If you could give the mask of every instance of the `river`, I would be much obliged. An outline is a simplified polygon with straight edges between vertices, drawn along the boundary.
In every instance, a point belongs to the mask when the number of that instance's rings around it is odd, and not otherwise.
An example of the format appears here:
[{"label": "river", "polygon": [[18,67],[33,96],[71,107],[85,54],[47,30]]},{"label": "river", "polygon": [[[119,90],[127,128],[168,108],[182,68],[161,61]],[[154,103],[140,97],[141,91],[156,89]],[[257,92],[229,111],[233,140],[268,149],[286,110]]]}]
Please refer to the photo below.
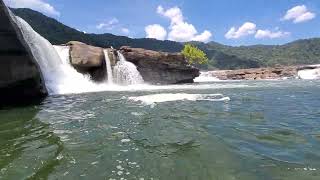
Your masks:
[{"label": "river", "polygon": [[271,180],[275,179],[288,180],[320,179],[320,81],[286,80],[284,81],[224,81],[189,85],[153,86],[137,89],[78,94],[60,95],[50,95],[41,104],[26,107],[6,108],[0,110],[0,179],[104,179],[173,180],[177,179],[196,180],[212,180],[216,179],[229,180]]}]

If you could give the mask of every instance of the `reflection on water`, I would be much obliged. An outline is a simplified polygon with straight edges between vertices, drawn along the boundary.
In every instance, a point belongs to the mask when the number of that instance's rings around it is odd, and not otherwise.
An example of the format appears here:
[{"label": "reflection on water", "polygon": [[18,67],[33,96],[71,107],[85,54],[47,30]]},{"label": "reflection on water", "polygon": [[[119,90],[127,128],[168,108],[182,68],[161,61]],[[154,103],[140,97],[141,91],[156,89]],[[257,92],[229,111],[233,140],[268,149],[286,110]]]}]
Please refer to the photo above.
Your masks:
[{"label": "reflection on water", "polygon": [[0,110],[0,125],[0,179],[6,179],[47,178],[49,174],[59,163],[57,157],[63,149],[63,146],[58,137],[54,133],[49,130],[49,125],[38,120],[35,116],[38,112],[37,108],[29,107],[31,108],[23,108],[12,110]]},{"label": "reflection on water", "polygon": [[[318,82],[269,82],[254,82],[250,88],[247,82],[235,82],[240,88],[180,89],[164,90],[153,90],[141,92],[110,92],[49,97],[40,106],[0,111],[0,157],[0,179],[24,179],[28,178],[39,179],[160,179],[168,180],[173,179],[188,179],[192,180],[215,179],[231,180],[238,179],[248,180],[273,179],[320,179],[320,173],[320,102],[320,87]],[[137,101],[131,101],[129,97],[159,97],[159,94],[182,94],[187,97],[197,94],[221,94],[230,97],[231,101],[205,101],[189,98],[176,98],[169,101],[147,99],[153,102],[156,106],[147,105]],[[220,82],[206,85],[224,87],[232,82]]]}]

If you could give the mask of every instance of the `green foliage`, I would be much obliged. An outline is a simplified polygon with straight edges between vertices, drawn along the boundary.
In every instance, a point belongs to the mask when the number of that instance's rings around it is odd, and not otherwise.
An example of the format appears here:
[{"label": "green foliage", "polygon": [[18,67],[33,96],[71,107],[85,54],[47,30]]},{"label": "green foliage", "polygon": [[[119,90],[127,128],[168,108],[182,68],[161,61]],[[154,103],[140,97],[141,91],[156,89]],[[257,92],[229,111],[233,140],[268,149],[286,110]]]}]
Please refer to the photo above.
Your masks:
[{"label": "green foliage", "polygon": [[194,45],[189,43],[184,45],[184,49],[181,52],[185,57],[188,60],[189,64],[206,64],[208,63],[208,59],[205,53]]},{"label": "green foliage", "polygon": [[[252,68],[273,66],[280,65],[318,64],[320,64],[320,38],[312,38],[314,39],[300,40],[283,45],[264,45],[246,46],[232,47],[213,42],[208,43],[190,42],[188,46],[195,46],[198,50],[202,50],[209,59],[207,64],[195,65],[202,69],[231,69]],[[161,41],[154,39],[148,39],[144,38],[140,39],[133,39],[122,36],[117,36],[110,34],[87,34],[66,26],[54,19],[37,12],[30,9],[12,9],[13,12],[28,22],[33,28],[37,32],[47,39],[53,44],[63,44],[73,40],[80,41],[94,46],[107,47],[113,46],[114,48],[118,48],[122,46],[128,46],[166,52],[179,52],[185,48],[182,43],[171,41]],[[198,62],[198,61],[191,56],[191,63]],[[204,55],[201,53],[200,57]]]},{"label": "green foliage", "polygon": [[223,45],[218,43],[212,42],[206,44],[204,43],[193,43],[195,44],[206,53],[209,58],[209,63],[207,68],[213,69],[212,67],[219,69],[239,69],[246,68],[269,67],[273,67],[279,65],[292,65],[315,64],[320,64],[320,38],[313,38],[309,39],[295,41],[287,44],[281,45],[264,45],[244,46],[240,46],[236,47]]}]

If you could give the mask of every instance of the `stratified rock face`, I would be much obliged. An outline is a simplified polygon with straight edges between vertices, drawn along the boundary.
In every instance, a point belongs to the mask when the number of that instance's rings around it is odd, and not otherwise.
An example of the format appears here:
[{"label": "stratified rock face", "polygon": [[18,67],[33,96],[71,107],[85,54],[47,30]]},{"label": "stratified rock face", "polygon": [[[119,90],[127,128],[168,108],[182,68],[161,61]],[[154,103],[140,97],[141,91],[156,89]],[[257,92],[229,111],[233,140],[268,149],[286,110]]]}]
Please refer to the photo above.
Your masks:
[{"label": "stratified rock face", "polygon": [[87,73],[91,76],[94,81],[103,81],[106,75],[106,70],[105,59],[104,55],[103,48],[91,46],[81,42],[73,41],[71,41],[66,44],[70,47],[70,62],[73,67],[78,71],[85,74]]},{"label": "stratified rock face", "polygon": [[32,55],[30,48],[25,41],[20,30],[17,25],[14,16],[10,14],[9,10],[7,8],[4,4],[2,0],[0,0],[0,68],[0,99],[2,104],[5,101],[11,102],[18,101],[23,101],[26,99],[34,99],[37,97],[42,97],[47,94],[45,86],[41,79],[41,72],[35,60]]},{"label": "stratified rock face", "polygon": [[175,54],[172,53],[158,52],[139,48],[121,47],[120,52],[125,56],[126,60],[131,62],[136,65],[138,70],[143,78],[145,82],[153,84],[167,84],[188,83],[192,83],[194,78],[199,76],[199,70],[189,65],[182,54],[175,53]]},{"label": "stratified rock face", "polygon": [[288,66],[286,67],[265,68],[239,69],[241,70],[228,70],[214,71],[210,72],[213,77],[216,77],[221,80],[252,80],[271,79],[292,78],[297,76],[297,68],[299,67],[293,66]]}]

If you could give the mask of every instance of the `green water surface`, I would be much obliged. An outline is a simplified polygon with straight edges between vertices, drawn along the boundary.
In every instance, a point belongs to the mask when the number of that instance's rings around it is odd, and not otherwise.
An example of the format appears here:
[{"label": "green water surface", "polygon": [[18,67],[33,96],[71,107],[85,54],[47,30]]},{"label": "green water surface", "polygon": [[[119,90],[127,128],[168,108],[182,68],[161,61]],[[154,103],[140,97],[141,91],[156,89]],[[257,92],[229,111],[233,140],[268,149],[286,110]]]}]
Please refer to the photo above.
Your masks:
[{"label": "green water surface", "polygon": [[[315,180],[320,180],[320,82],[312,81],[292,81],[221,82],[185,86],[180,88],[129,92],[105,92],[70,95],[49,96],[39,105],[15,108],[4,108],[0,110],[0,179],[77,179],[98,179],[179,180]],[[219,93],[229,97],[231,101],[191,101],[187,100],[157,103],[151,105],[129,100],[129,97],[163,93],[214,94]]]}]

